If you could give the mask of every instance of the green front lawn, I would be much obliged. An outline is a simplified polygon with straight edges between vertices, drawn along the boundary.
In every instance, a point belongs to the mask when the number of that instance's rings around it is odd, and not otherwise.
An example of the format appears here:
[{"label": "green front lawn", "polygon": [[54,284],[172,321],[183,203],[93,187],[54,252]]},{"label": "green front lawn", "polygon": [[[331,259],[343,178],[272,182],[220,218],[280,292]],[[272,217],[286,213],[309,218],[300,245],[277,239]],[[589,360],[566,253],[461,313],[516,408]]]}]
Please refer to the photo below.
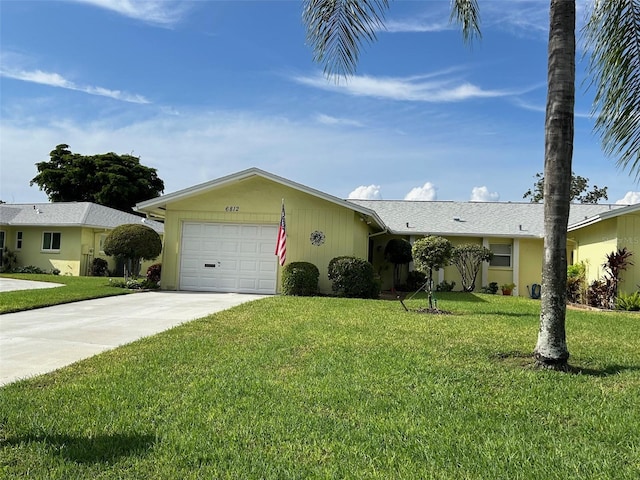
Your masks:
[{"label": "green front lawn", "polygon": [[[439,307],[454,312],[453,316],[406,313],[398,302],[325,298],[273,297],[242,305],[97,356],[50,374],[0,388],[0,477],[135,479],[366,478],[449,479],[637,479],[640,463],[640,316],[622,313],[568,312],[568,337],[574,374],[532,370],[529,356],[538,332],[537,302],[521,298],[456,293],[439,295]],[[410,300],[409,308],[424,306],[424,300]]]},{"label": "green front lawn", "polygon": [[0,292],[0,314],[25,310],[90,299],[129,293],[126,289],[109,286],[109,279],[105,277],[85,277],[59,276],[47,274],[0,274],[0,278],[10,278],[26,280],[59,283],[65,285],[60,287],[40,289]]}]

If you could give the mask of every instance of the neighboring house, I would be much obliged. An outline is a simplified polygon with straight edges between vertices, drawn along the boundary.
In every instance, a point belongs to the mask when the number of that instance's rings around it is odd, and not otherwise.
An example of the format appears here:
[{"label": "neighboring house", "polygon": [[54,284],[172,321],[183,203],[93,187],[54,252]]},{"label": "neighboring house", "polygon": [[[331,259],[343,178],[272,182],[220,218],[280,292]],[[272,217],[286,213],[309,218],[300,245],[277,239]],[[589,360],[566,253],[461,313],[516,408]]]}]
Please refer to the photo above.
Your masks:
[{"label": "neighboring house", "polygon": [[[165,223],[165,238],[163,254],[162,288],[172,290],[274,293],[280,292],[281,268],[274,253],[282,202],[286,210],[287,242],[287,262],[302,261],[313,263],[320,271],[320,291],[328,294],[332,289],[326,273],[329,261],[336,256],[351,255],[369,260],[381,277],[383,288],[391,288],[392,267],[384,261],[384,247],[391,238],[405,238],[411,242],[425,235],[441,235],[455,244],[472,243],[484,245],[495,253],[491,264],[485,264],[476,284],[477,289],[491,282],[516,284],[515,294],[526,296],[531,285],[541,283],[543,248],[543,204],[505,203],[343,200],[258,169],[252,168],[234,174],[140,203],[135,209]],[[569,261],[588,261],[590,281],[602,274],[601,266],[607,253],[626,246],[631,252],[640,240],[640,204],[635,206],[574,204],[571,208],[568,249]],[[625,274],[622,289],[632,291],[640,281],[640,258],[637,267]],[[438,281],[456,281],[458,289],[461,285],[456,267],[450,266],[438,272]]]},{"label": "neighboring house", "polygon": [[63,275],[88,275],[93,259],[100,257],[108,261],[110,270],[114,270],[116,266],[115,259],[106,256],[102,250],[102,246],[106,237],[111,230],[122,224],[144,223],[162,235],[164,227],[161,223],[90,202],[62,202],[54,203],[0,204],[0,250],[8,249],[17,254],[17,265],[22,266],[32,265],[48,271],[56,269]]}]

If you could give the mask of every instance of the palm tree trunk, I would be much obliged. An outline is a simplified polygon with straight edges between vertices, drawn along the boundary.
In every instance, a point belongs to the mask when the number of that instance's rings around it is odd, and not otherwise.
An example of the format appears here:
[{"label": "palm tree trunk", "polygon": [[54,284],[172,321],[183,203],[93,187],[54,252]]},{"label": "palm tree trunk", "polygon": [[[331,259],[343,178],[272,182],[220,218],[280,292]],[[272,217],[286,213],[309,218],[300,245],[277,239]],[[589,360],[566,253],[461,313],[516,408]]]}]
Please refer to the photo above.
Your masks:
[{"label": "palm tree trunk", "polygon": [[575,73],[575,0],[551,0],[548,56],[548,88],[545,129],[544,204],[545,231],[540,324],[538,339],[534,354],[538,366],[559,370],[566,370],[569,353],[566,342],[565,322],[566,318],[567,244],[567,229],[569,213],[574,127]]}]

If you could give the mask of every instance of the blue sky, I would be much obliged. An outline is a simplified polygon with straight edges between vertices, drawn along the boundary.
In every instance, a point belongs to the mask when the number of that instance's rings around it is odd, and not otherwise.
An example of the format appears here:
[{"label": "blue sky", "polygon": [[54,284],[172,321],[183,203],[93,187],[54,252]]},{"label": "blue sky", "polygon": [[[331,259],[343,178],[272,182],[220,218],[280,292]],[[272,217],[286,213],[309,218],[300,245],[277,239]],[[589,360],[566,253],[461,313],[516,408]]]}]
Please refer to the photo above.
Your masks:
[{"label": "blue sky", "polygon": [[[44,193],[28,183],[36,174],[35,162],[46,161],[57,144],[67,143],[73,152],[84,154],[112,152],[138,155],[144,165],[156,168],[168,193],[254,166],[339,197],[438,200],[522,201],[522,194],[534,185],[534,174],[543,170],[548,1],[480,0],[483,39],[466,46],[457,27],[448,25],[450,1],[395,1],[386,17],[387,30],[379,32],[378,41],[364,48],[356,76],[346,79],[325,79],[305,40],[300,1],[144,1],[122,0],[0,1],[0,199],[12,203],[46,201]],[[640,203],[640,186],[633,175],[616,167],[615,159],[604,157],[590,115],[593,90],[588,90],[585,61],[579,61],[577,71],[574,171],[596,185],[609,187],[609,202]],[[583,24],[585,2],[579,1],[578,22]]]}]

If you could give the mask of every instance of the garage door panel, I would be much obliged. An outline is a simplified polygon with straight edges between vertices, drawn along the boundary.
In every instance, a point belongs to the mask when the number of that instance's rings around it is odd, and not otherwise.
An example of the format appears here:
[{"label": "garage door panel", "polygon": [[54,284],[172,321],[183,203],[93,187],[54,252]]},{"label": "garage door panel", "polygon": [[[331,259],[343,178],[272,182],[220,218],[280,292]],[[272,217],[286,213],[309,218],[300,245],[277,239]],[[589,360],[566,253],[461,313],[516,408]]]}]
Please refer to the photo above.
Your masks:
[{"label": "garage door panel", "polygon": [[239,250],[239,246],[237,242],[235,241],[223,241],[220,247],[220,253],[229,254],[233,254],[238,252]]},{"label": "garage door panel", "polygon": [[185,258],[187,259],[183,259],[182,266],[182,270],[185,271],[192,271],[198,269],[199,264],[200,262],[196,259],[191,259]]},{"label": "garage door panel", "polygon": [[180,288],[184,290],[260,293],[275,294],[277,270],[277,258],[274,254],[275,243],[277,235],[277,225],[204,224],[194,223],[184,223],[183,228],[181,257]]},{"label": "garage door panel", "polygon": [[225,236],[225,237],[229,236],[231,237],[240,235],[242,227],[242,225],[234,224],[218,224],[219,234]]},{"label": "garage door panel", "polygon": [[191,236],[201,236],[202,234],[202,230],[203,224],[185,223],[183,226],[183,238]]},{"label": "garage door panel", "polygon": [[183,252],[187,253],[192,252],[198,252],[202,250],[201,246],[201,242],[199,239],[193,238],[186,238],[184,239],[183,240]]},{"label": "garage door panel", "polygon": [[244,260],[240,262],[239,267],[239,271],[240,273],[247,272],[252,272],[254,273],[259,272],[258,263],[257,261],[245,260]]},{"label": "garage door panel", "polygon": [[274,267],[273,266],[270,262],[259,261],[258,264],[258,271],[263,274],[272,272]]},{"label": "garage door panel", "polygon": [[244,254],[251,254],[255,255],[255,254],[259,253],[259,245],[256,243],[242,241],[239,246],[239,251]]}]

